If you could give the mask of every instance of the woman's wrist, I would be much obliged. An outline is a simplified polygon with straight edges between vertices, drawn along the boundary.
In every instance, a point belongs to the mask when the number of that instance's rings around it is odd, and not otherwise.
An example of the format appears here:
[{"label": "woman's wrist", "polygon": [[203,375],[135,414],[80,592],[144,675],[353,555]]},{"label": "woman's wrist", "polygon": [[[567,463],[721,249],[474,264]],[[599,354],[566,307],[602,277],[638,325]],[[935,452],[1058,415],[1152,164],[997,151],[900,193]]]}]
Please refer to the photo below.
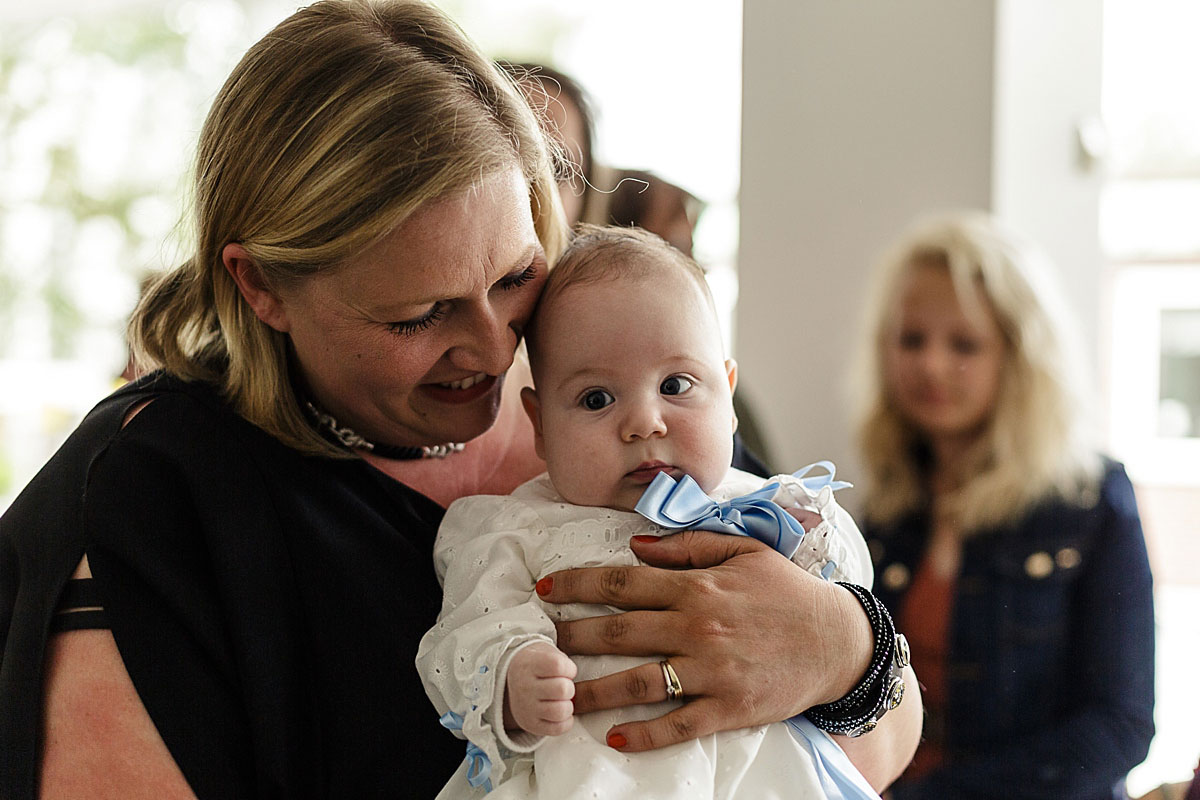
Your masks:
[{"label": "woman's wrist", "polygon": [[870,666],[874,651],[874,637],[870,622],[862,605],[851,591],[831,581],[828,585],[833,605],[828,618],[836,622],[833,627],[841,636],[835,641],[830,641],[826,649],[832,663],[828,674],[830,679],[819,704],[832,703],[844,697],[857,686]]},{"label": "woman's wrist", "polygon": [[851,593],[866,615],[872,637],[870,661],[853,687],[837,700],[810,708],[806,713],[810,721],[818,727],[831,733],[845,734],[854,737],[870,732],[887,712],[897,707],[903,699],[905,687],[902,672],[910,661],[907,641],[903,635],[897,633],[890,615],[882,603],[863,587],[848,583],[839,584]]}]

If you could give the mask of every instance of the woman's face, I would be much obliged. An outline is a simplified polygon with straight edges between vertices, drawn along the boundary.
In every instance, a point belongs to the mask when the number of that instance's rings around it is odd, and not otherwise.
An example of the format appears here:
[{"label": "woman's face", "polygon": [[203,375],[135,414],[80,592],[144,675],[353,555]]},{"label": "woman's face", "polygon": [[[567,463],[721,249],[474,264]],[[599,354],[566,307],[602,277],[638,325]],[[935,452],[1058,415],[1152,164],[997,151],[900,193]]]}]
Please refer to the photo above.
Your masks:
[{"label": "woman's face", "polygon": [[994,409],[1006,355],[1006,344],[990,304],[981,297],[978,313],[968,318],[956,294],[948,268],[934,264],[913,265],[901,286],[894,322],[886,335],[884,351],[885,382],[889,398],[902,417],[935,443],[969,440],[977,436]]},{"label": "woman's face", "polygon": [[474,188],[426,204],[373,246],[345,261],[338,269],[316,275],[278,292],[282,323],[274,326],[288,333],[302,374],[314,400],[338,420],[369,440],[398,445],[424,445],[472,439],[487,430],[497,418],[504,376],[547,274],[547,263],[531,217],[528,185],[517,168],[485,178]]}]

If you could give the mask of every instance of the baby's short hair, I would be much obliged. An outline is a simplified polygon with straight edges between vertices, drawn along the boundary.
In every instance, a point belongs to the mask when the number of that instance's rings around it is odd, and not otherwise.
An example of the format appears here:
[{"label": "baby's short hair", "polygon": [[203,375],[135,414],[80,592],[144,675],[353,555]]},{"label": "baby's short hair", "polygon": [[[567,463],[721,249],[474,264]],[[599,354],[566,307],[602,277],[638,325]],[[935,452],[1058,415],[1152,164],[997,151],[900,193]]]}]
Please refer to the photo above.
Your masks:
[{"label": "baby's short hair", "polygon": [[637,227],[607,226],[580,224],[575,227],[573,237],[550,273],[535,311],[525,330],[525,340],[531,359],[535,359],[538,345],[538,319],[562,292],[573,286],[603,281],[639,280],[659,274],[665,269],[678,269],[693,279],[700,289],[713,313],[713,324],[717,324],[715,305],[704,272],[693,259],[668,243],[659,236]]}]

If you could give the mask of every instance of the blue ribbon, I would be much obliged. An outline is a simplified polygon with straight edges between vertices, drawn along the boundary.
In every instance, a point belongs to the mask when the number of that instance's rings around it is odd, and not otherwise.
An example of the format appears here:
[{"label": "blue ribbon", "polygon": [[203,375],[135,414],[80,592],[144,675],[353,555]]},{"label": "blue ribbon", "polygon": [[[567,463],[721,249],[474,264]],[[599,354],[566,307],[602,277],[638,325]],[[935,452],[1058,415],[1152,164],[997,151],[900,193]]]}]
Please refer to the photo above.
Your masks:
[{"label": "blue ribbon", "polygon": [[[486,792],[492,792],[490,777],[492,764],[485,752],[476,744],[468,740],[466,749],[467,777],[468,783],[473,787],[483,786]],[[461,732],[464,720],[462,716],[452,711],[448,711],[439,718],[440,724],[449,730]]]},{"label": "blue ribbon", "polygon": [[802,714],[785,721],[793,738],[811,754],[826,800],[879,800],[879,796],[845,754],[826,734],[818,729]]},{"label": "blue ribbon", "polygon": [[[750,536],[772,547],[790,559],[800,544],[805,532],[799,522],[771,499],[779,488],[779,482],[772,482],[752,493],[720,503],[713,501],[690,476],[685,475],[677,482],[663,471],[655,477],[635,506],[635,510],[652,521],[666,528],[707,530],[716,532]],[[821,461],[809,465],[793,474],[805,488],[815,493],[828,486],[835,490],[850,486],[847,482],[833,480],[835,468],[831,462]],[[817,466],[827,470],[827,475],[804,477]]]}]

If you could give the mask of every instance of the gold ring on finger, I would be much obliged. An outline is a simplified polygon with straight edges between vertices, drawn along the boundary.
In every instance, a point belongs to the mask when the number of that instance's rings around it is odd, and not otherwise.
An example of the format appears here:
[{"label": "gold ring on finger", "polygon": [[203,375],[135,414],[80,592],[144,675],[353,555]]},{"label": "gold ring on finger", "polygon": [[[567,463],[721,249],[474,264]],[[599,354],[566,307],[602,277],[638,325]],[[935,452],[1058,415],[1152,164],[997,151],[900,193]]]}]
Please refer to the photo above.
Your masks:
[{"label": "gold ring on finger", "polygon": [[683,688],[677,674],[674,669],[670,664],[668,660],[664,660],[659,663],[662,671],[666,687],[667,700],[682,700],[684,696]]}]

